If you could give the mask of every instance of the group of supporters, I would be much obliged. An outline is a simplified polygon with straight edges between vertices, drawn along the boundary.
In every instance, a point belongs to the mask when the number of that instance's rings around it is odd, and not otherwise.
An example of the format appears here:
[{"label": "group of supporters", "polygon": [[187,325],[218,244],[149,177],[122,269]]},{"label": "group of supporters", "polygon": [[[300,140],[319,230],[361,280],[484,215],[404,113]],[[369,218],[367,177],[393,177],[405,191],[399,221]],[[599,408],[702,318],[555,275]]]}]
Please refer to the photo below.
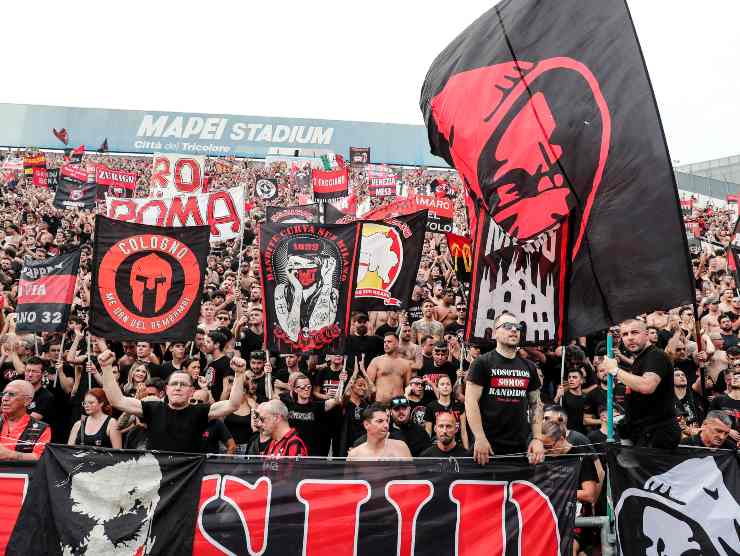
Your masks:
[{"label": "group of supporters", "polygon": [[[215,245],[209,257],[199,323],[193,338],[157,345],[147,341],[113,342],[87,334],[91,277],[91,241],[95,212],[54,209],[50,192],[21,178],[0,188],[0,279],[3,308],[0,366],[2,397],[1,460],[34,460],[48,441],[105,447],[274,456],[345,456],[351,458],[472,457],[484,465],[492,455],[527,455],[533,464],[550,454],[598,452],[607,435],[607,379],[613,375],[617,438],[637,445],[672,448],[679,444],[736,450],[740,439],[740,300],[725,252],[733,222],[727,211],[707,209],[694,215],[711,247],[701,244],[692,253],[700,321],[696,327],[693,306],[641,315],[608,331],[575,340],[566,347],[524,344],[518,315],[504,313],[496,320],[494,338],[482,343],[461,342],[467,310],[465,284],[459,283],[444,236],[426,233],[422,260],[408,306],[404,310],[351,314],[350,333],[341,352],[267,353],[264,348],[264,318],[255,230],[264,213],[264,203],[253,191],[259,177],[276,177],[280,186],[271,204],[295,205],[308,190],[283,166],[236,160],[218,164],[208,161],[211,189],[245,183],[250,206],[244,239]],[[66,334],[17,334],[14,309],[18,294],[18,277],[24,261],[41,259],[82,247],[81,273]],[[584,460],[578,499],[598,513],[604,510],[603,462],[595,455]],[[137,194],[147,194],[150,158],[89,155],[94,161],[140,173]],[[457,205],[458,231],[464,230],[460,183],[455,174],[447,172],[444,192]],[[425,187],[435,174],[421,169],[398,169],[398,179],[408,187]],[[361,171],[352,169],[352,190],[362,198]],[[606,356],[606,334],[614,338],[614,359]],[[48,153],[47,164],[61,163],[60,157]]]}]

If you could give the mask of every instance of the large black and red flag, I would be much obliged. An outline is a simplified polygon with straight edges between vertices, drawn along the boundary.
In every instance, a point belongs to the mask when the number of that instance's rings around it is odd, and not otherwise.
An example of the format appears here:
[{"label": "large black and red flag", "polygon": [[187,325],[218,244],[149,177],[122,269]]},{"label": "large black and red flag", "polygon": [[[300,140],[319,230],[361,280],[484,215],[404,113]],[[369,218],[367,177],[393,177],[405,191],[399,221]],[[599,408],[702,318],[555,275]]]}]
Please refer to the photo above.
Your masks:
[{"label": "large black and red flag", "polygon": [[210,226],[178,227],[162,227],[124,222],[97,215],[93,259],[91,314],[91,333],[112,340],[141,340],[159,342],[190,339],[194,337],[200,311],[201,295],[209,249]]},{"label": "large black and red flag", "polygon": [[351,309],[366,312],[374,310],[405,309],[408,305],[416,280],[422,254],[427,222],[427,211],[420,211],[413,214],[377,221],[361,221],[361,238],[354,297]]},{"label": "large black and red flag", "polygon": [[292,207],[272,206],[270,205],[265,207],[265,216],[266,222],[273,224],[304,223],[317,223],[319,220],[319,207],[317,203],[303,205],[297,205]]},{"label": "large black and red flag", "polygon": [[313,194],[315,199],[332,199],[340,197],[346,197],[349,193],[349,175],[347,167],[341,167],[335,169],[326,171],[313,169],[312,174],[312,180]]},{"label": "large black and red flag", "polygon": [[608,451],[608,467],[610,476],[619,554],[630,556],[650,554],[740,555],[740,467],[736,453],[730,442],[726,442],[726,449],[711,450],[693,447],[681,448],[673,451],[642,449],[614,446]]},{"label": "large black and red flag", "polygon": [[259,236],[265,327],[265,343],[272,352],[285,353],[327,348],[338,349],[347,335],[356,261],[359,251],[359,224],[333,225],[305,224],[274,224],[268,221],[259,226]]},{"label": "large black and red flag", "polygon": [[57,332],[66,330],[67,323],[74,294],[80,259],[80,250],[71,252],[44,260],[25,263],[21,271],[18,289],[18,298],[16,310],[17,316],[16,331],[21,332]]},{"label": "large black and red flag", "polygon": [[85,448],[49,445],[34,471],[27,495],[5,553],[28,556],[103,555],[165,555],[191,554],[204,457],[198,455],[167,454],[133,451],[107,451],[89,447]]},{"label": "large black and red flag", "polygon": [[557,2],[519,0],[500,2],[459,35],[433,62],[422,87],[421,102],[432,152],[456,167],[466,185],[476,247],[468,329],[469,336],[482,337],[492,333],[493,319],[505,309],[519,315],[527,326],[527,340],[579,335],[606,328],[612,323],[655,309],[677,307],[693,300],[692,278],[674,176],[655,100],[625,0],[564,0]]},{"label": "large black and red flag", "polygon": [[[76,166],[69,165],[61,167],[56,192],[53,201],[53,207],[61,209],[91,209],[96,206],[97,186],[93,181],[88,180],[86,171]],[[75,177],[70,176],[74,173]]]},{"label": "large black and red flag", "polygon": [[[472,556],[557,556],[571,553],[576,488],[579,471],[579,458],[564,456],[533,467],[522,459],[497,459],[483,468],[469,458],[417,459],[412,462],[356,462],[346,465],[317,458],[281,458],[268,464],[257,458],[247,459],[200,457],[202,481],[193,485],[196,468],[192,458],[171,454],[93,450],[53,446],[38,467],[39,480],[34,475],[19,522],[15,520],[26,492],[30,463],[0,462],[0,496],[4,519],[0,526],[0,552],[15,527],[8,556],[65,555],[125,555],[162,554],[204,556],[227,554],[274,556],[294,555],[427,556],[451,555]],[[141,550],[143,538],[151,543]],[[200,496],[194,508],[192,498]]]}]

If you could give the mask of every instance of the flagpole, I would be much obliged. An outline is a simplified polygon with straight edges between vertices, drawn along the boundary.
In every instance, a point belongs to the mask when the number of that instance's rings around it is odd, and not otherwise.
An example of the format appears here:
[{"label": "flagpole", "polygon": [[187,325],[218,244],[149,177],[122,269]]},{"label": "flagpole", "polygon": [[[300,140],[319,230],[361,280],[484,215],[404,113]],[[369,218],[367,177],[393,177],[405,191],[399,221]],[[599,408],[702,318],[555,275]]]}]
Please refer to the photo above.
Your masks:
[{"label": "flagpole", "polygon": [[561,366],[560,381],[560,385],[562,385],[565,379],[565,367],[566,351],[566,347],[568,346],[563,345],[561,348]]},{"label": "flagpole", "polygon": [[[62,361],[63,357],[64,350],[64,346],[66,339],[67,333],[66,328],[62,335],[60,350],[59,355],[57,360],[57,364]],[[59,374],[59,370],[57,369],[55,374],[55,378],[53,384],[54,388],[56,388],[58,382]]]},{"label": "flagpole", "polygon": [[[91,358],[91,335],[88,329],[87,336],[87,363],[88,363],[92,363]],[[92,380],[90,372],[87,369],[87,364],[86,365],[86,371],[88,379],[88,390],[92,389]]]},{"label": "flagpole", "polygon": [[[607,442],[610,443],[614,442],[614,426],[613,403],[614,378],[612,374],[608,372],[607,383]],[[610,331],[607,335],[607,357],[612,358],[614,357],[613,346],[613,337]]]}]

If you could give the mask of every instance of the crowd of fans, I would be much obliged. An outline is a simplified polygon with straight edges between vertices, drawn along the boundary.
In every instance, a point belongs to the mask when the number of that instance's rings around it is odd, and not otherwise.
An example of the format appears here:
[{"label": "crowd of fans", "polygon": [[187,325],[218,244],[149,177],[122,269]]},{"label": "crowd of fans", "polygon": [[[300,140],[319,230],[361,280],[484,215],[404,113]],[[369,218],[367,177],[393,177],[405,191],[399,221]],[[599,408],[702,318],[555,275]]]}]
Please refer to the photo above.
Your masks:
[{"label": "crowd of fans", "polygon": [[[3,311],[0,353],[3,423],[0,459],[34,459],[45,441],[112,447],[164,449],[212,453],[373,457],[464,456],[529,452],[531,462],[541,461],[544,454],[597,452],[607,433],[606,388],[608,373],[615,375],[615,415],[630,414],[629,391],[643,392],[643,384],[634,378],[639,359],[640,333],[662,355],[670,375],[660,374],[661,386],[644,386],[645,393],[668,401],[683,444],[736,449],[740,442],[740,297],[726,257],[735,217],[728,210],[696,207],[687,220],[698,225],[702,240],[690,241],[696,287],[699,324],[691,306],[637,316],[637,321],[570,342],[562,359],[562,348],[551,345],[522,345],[515,314],[497,322],[495,342],[462,344],[461,332],[465,325],[466,285],[459,282],[443,235],[426,233],[422,261],[407,310],[353,314],[345,353],[265,354],[263,343],[264,322],[255,227],[264,216],[264,202],[254,193],[257,178],[277,178],[279,195],[270,204],[292,207],[310,195],[310,184],[285,164],[236,159],[207,160],[210,189],[245,186],[249,206],[243,243],[235,239],[211,247],[196,340],[153,345],[148,342],[109,342],[102,338],[87,338],[91,275],[91,240],[95,211],[59,210],[52,206],[53,191],[33,186],[22,174],[7,176],[0,192],[0,277]],[[18,279],[24,260],[41,260],[82,246],[81,273],[66,334],[17,334],[15,318]],[[515,376],[527,376],[527,396],[504,410],[485,399],[483,363],[502,354],[516,358]],[[460,181],[455,173],[417,168],[393,168],[402,187],[425,195],[433,178],[445,177],[445,194],[455,202],[455,231],[464,234],[466,227]],[[138,173],[136,196],[148,195],[151,157],[86,154],[83,163],[98,163]],[[603,464],[598,457],[582,471],[579,501],[603,511]],[[395,199],[370,197],[363,169],[352,168],[350,189],[360,207],[372,208]],[[616,362],[606,357],[606,334],[614,335]],[[44,427],[34,438],[23,437],[30,419]],[[60,167],[63,155],[46,152],[47,167]],[[471,407],[468,389],[481,399]],[[4,158],[25,154],[7,151]]]}]

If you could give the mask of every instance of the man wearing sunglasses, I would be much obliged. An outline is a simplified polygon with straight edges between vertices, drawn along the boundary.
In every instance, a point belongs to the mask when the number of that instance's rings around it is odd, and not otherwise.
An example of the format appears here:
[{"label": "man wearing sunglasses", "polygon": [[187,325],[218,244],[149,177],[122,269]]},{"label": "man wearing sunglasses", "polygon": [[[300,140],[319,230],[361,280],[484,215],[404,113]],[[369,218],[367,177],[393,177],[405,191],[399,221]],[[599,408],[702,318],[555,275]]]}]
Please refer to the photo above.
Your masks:
[{"label": "man wearing sunglasses", "polygon": [[[541,384],[535,364],[517,355],[522,326],[513,314],[503,313],[497,317],[494,323],[495,329],[496,349],[475,359],[471,365],[466,381],[465,406],[469,426],[475,438],[473,456],[478,464],[487,464],[492,454],[510,454],[527,452],[531,463],[541,463],[545,457],[541,436],[543,413],[540,397]],[[531,429],[532,440],[526,444]]]},{"label": "man wearing sunglasses", "polygon": [[189,403],[195,391],[191,375],[185,372],[176,371],[171,374],[166,385],[166,401],[144,401],[124,396],[113,374],[112,365],[116,356],[109,349],[97,356],[103,372],[103,388],[112,406],[119,410],[138,417],[148,428],[147,450],[154,450],[188,452],[200,452],[202,447],[202,438],[210,420],[223,418],[240,408],[244,389],[243,384],[247,363],[241,358],[236,357],[231,360],[231,368],[234,373],[234,380],[228,400],[219,401],[210,405]]}]

